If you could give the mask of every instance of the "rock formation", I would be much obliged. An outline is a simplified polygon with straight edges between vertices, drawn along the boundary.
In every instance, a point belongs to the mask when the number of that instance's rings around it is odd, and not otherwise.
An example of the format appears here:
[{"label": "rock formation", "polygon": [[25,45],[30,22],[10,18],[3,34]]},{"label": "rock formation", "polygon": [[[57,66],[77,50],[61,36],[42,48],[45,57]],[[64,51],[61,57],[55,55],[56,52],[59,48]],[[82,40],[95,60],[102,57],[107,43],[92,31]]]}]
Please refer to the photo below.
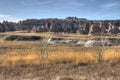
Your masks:
[{"label": "rock formation", "polygon": [[4,28],[3,24],[0,23],[0,32],[5,32],[5,26]]},{"label": "rock formation", "polygon": [[13,23],[5,22],[1,23],[0,24],[0,32],[12,31],[16,31],[15,30]]},{"label": "rock formation", "polygon": [[108,31],[107,30],[105,26],[103,21],[96,21],[98,22],[94,22],[89,28],[89,34],[88,32],[89,35],[94,34],[104,34]]},{"label": "rock formation", "polygon": [[112,25],[110,22],[109,24],[108,33],[112,34],[116,34],[120,32],[119,27],[115,27],[115,25]]},{"label": "rock formation", "polygon": [[[48,18],[50,19],[29,19],[21,21],[17,22],[19,23],[5,22],[1,23],[0,25],[1,32],[8,31],[23,30],[25,30],[31,32],[47,32],[62,33],[72,33],[87,34],[92,34],[90,35],[97,34],[102,34],[100,33],[105,34],[106,32],[106,34],[110,33],[108,34],[116,34],[120,33],[120,20],[88,20],[84,18],[71,17],[67,17],[66,19]],[[4,27],[4,29],[1,29],[2,28]]]}]

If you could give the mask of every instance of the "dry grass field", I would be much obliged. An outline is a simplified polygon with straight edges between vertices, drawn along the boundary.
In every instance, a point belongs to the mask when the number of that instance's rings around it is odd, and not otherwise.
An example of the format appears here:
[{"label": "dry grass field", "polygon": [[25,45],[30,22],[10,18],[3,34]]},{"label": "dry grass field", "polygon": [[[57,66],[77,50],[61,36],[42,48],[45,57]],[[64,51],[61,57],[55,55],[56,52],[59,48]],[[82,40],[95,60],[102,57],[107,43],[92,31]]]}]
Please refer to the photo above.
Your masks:
[{"label": "dry grass field", "polygon": [[[96,77],[97,76],[106,78],[111,76],[112,78],[110,79],[105,79],[108,80],[113,80],[114,77],[116,78],[114,80],[120,80],[118,78],[120,75],[120,68],[117,66],[120,66],[120,47],[113,46],[97,47],[90,47],[76,46],[72,46],[67,44],[53,45],[43,45],[38,41],[2,41],[1,39],[0,44],[0,75],[1,79],[0,80],[14,80],[13,77],[16,80],[24,80],[21,78],[31,78],[31,76],[39,77],[44,78],[51,80],[51,77],[54,77],[60,75],[74,75],[72,76],[83,75],[88,76],[88,75]],[[15,35],[24,35],[22,36],[29,35],[29,36],[33,35],[38,36],[55,37],[57,36],[49,33],[30,33],[32,34],[26,33],[20,33]],[[69,34],[61,34],[60,36],[64,38],[84,38],[88,39],[89,37],[87,36],[88,37],[81,35],[74,36],[73,34],[67,35]],[[0,35],[12,35],[15,33],[1,33]],[[104,48],[104,49],[102,52],[101,50]],[[93,37],[94,36],[89,36],[91,37],[89,38]],[[110,71],[113,70],[113,73]],[[99,79],[95,79],[93,80],[97,80]],[[18,77],[18,78],[15,77],[19,76]],[[80,79],[78,80],[83,80],[81,79]],[[84,80],[89,80],[87,79],[86,79]]]},{"label": "dry grass field", "polygon": [[[42,58],[45,59],[44,62],[46,61],[46,63],[73,63],[77,65],[82,64],[86,64],[90,62],[97,63],[99,59],[99,55],[101,52],[101,48],[99,47],[87,47],[77,46],[61,45],[50,45],[43,49],[41,47],[39,43],[35,45],[34,42],[29,42],[19,41],[21,42],[16,41],[12,42],[6,41],[4,42],[0,42],[0,43],[2,47],[0,49],[0,53],[1,63],[6,63],[6,66],[8,63],[12,64],[12,63],[16,64],[21,61],[22,62],[23,60],[24,64],[26,64],[30,62],[30,65],[32,60],[33,64],[35,64],[33,63],[39,64],[43,63],[41,62]],[[103,61],[108,61],[112,62],[119,61],[120,59],[120,48],[118,47],[104,47],[105,49],[101,56]]]},{"label": "dry grass field", "polygon": [[0,33],[0,35],[14,35],[27,36],[39,36],[43,37],[41,36],[45,37],[49,37],[58,38],[62,38],[75,39],[81,39],[85,40],[95,38],[101,38],[99,37],[103,38],[101,37],[108,38],[119,38],[120,36],[119,35],[117,36],[116,34],[103,36],[93,35],[95,36],[89,35],[84,35],[78,34],[74,33],[76,34],[71,33],[67,34],[68,33],[61,33],[55,34],[51,32],[47,32],[43,33],[45,32],[41,33],[30,33],[16,32],[7,32],[3,33]]}]

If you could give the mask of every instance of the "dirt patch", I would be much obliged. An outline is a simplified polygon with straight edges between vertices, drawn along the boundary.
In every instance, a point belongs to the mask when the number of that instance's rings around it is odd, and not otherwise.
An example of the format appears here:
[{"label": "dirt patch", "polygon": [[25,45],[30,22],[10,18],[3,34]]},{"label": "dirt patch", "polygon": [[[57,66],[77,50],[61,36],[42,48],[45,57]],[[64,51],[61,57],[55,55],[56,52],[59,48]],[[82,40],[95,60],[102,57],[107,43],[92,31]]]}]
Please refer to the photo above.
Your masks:
[{"label": "dirt patch", "polygon": [[6,37],[5,40],[10,41],[34,41],[43,39],[43,37],[37,36],[20,36],[16,35],[13,35]]}]

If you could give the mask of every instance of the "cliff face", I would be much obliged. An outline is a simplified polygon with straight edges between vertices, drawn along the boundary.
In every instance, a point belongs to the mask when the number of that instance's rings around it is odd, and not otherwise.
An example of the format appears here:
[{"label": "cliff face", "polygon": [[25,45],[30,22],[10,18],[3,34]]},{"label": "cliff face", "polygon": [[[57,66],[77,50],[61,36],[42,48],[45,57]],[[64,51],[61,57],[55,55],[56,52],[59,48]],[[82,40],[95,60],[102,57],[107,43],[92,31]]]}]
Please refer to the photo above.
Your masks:
[{"label": "cliff face", "polygon": [[2,22],[4,23],[0,23],[0,32],[1,32],[14,31],[15,31],[15,23],[9,22]]},{"label": "cliff face", "polygon": [[53,18],[47,19],[29,19],[22,21],[19,22],[15,24],[11,23],[7,24],[9,23],[5,23],[1,24],[4,25],[5,29],[5,31],[21,30],[27,30],[29,32],[48,32],[63,33],[73,33],[88,34],[97,34],[104,33],[115,34],[120,33],[120,20],[88,20],[84,18],[68,17],[65,19],[56,19],[58,18],[51,19]]},{"label": "cliff face", "polygon": [[0,32],[5,32],[5,26],[4,28],[3,24],[0,23]]}]

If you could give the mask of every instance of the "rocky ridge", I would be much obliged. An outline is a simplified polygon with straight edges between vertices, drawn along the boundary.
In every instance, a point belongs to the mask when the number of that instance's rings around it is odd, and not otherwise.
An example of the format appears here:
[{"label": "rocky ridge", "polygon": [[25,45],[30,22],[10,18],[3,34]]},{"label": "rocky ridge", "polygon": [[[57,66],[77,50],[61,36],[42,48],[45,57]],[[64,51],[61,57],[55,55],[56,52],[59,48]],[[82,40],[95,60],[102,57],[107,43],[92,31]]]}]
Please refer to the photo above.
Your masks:
[{"label": "rocky ridge", "polygon": [[30,32],[34,33],[41,32],[46,32],[63,33],[74,33],[87,34],[91,35],[96,34],[116,34],[120,33],[120,20],[88,20],[84,18],[70,17],[68,17],[64,19],[51,18],[47,19],[29,19],[17,22],[18,23],[9,22],[5,21],[2,23],[0,23],[0,32],[13,31],[26,31],[32,33]]}]

